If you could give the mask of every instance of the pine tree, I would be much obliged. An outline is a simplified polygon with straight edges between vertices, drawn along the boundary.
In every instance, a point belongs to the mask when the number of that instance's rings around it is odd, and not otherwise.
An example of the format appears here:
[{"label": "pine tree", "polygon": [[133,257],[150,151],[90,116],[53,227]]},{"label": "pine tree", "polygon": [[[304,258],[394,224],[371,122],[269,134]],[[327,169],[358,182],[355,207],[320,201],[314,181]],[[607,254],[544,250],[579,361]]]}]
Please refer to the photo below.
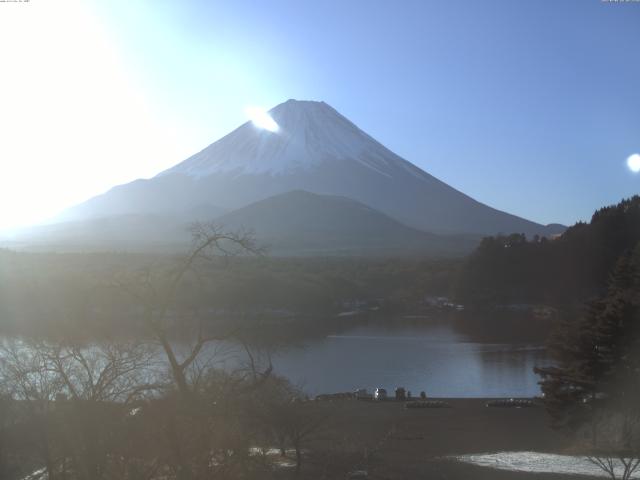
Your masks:
[{"label": "pine tree", "polygon": [[611,279],[603,308],[598,318],[597,327],[595,331],[596,349],[599,361],[604,367],[602,382],[602,389],[610,404],[614,403],[617,409],[633,407],[635,402],[640,401],[636,394],[640,383],[640,365],[638,361],[640,333],[640,271],[631,253],[623,256],[617,264]]},{"label": "pine tree", "polygon": [[555,428],[574,433],[585,424],[590,423],[596,414],[597,400],[601,389],[599,384],[604,368],[600,362],[597,354],[594,331],[595,320],[602,308],[601,302],[595,301],[590,304],[584,317],[576,321],[564,321],[553,335],[549,347],[555,365],[550,367],[537,368],[535,372],[542,376],[541,384],[545,405],[552,419],[552,424]]},{"label": "pine tree", "polygon": [[563,323],[552,338],[550,350],[556,366],[535,369],[542,378],[541,385],[547,409],[552,418],[553,426],[574,434],[589,427],[592,446],[598,447],[598,430],[605,418],[624,413],[640,414],[640,261],[640,243],[634,254],[626,253],[619,259],[609,280],[606,294],[601,298],[589,303],[585,315],[577,321]]}]

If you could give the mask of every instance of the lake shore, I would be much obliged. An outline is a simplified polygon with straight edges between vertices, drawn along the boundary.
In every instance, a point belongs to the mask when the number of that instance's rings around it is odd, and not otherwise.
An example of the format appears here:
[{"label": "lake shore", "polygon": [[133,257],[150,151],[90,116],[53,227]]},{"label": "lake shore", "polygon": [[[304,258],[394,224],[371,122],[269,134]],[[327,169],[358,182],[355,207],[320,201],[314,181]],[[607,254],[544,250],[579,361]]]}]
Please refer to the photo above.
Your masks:
[{"label": "lake shore", "polygon": [[524,408],[502,407],[486,407],[487,399],[438,398],[450,404],[450,408],[405,409],[403,402],[365,402],[354,400],[337,400],[322,402],[329,419],[328,425],[310,446],[305,478],[322,478],[321,470],[326,473],[328,452],[319,452],[313,448],[329,444],[335,446],[330,470],[336,472],[330,478],[344,478],[345,472],[366,470],[370,479],[499,479],[550,479],[587,478],[575,475],[528,473],[499,470],[458,462],[454,457],[470,454],[510,451],[531,451],[549,453],[566,453],[570,446],[566,438],[550,428],[545,408],[540,405]]}]

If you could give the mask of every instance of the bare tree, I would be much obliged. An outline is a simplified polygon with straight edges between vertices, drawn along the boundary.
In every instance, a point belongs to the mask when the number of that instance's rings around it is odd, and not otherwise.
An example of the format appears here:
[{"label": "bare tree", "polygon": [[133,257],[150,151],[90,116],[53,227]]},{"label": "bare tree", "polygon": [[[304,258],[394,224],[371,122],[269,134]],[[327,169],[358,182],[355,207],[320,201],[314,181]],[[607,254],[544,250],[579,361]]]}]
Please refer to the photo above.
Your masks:
[{"label": "bare tree", "polygon": [[[249,343],[239,339],[238,331],[214,332],[208,327],[192,296],[206,294],[208,267],[213,260],[241,254],[261,254],[248,234],[228,234],[217,226],[196,224],[192,230],[194,242],[191,250],[183,257],[122,275],[116,282],[117,289],[134,299],[134,308],[142,313],[143,323],[156,343],[95,341],[85,344],[69,341],[5,340],[0,353],[0,371],[24,411],[25,429],[35,430],[31,436],[38,464],[44,465],[48,480],[63,478],[75,480],[161,477],[194,480],[246,471],[253,432],[239,408],[244,398],[249,398],[269,379],[272,369],[269,355],[258,354]],[[210,356],[222,340],[230,340],[233,335],[245,347],[247,366],[231,373],[217,372]],[[193,333],[187,346],[174,340],[176,329]]]},{"label": "bare tree", "polygon": [[[619,478],[622,480],[630,480],[640,465],[640,458],[627,457],[623,454],[619,456],[604,453],[606,454],[598,454],[595,456],[588,456],[587,459],[597,466],[610,476],[612,480],[616,480]],[[617,476],[620,471],[620,477]]]},{"label": "bare tree", "polygon": [[203,350],[209,343],[228,339],[230,334],[211,334],[206,332],[202,320],[192,307],[181,319],[183,329],[188,321],[196,320],[196,331],[192,343],[185,354],[179,355],[169,338],[170,327],[178,320],[174,315],[180,289],[189,277],[197,287],[202,288],[202,277],[199,269],[203,262],[211,261],[215,257],[227,257],[245,254],[262,254],[263,250],[256,246],[252,234],[245,232],[232,233],[213,223],[196,223],[191,226],[192,246],[189,252],[170,268],[153,269],[149,267],[139,271],[137,275],[116,281],[117,286],[134,298],[143,311],[143,322],[160,345],[166,357],[174,384],[181,395],[188,396],[192,391],[187,372],[194,364]]},{"label": "bare tree", "polygon": [[283,426],[294,448],[296,457],[296,473],[299,473],[302,465],[302,454],[303,444],[319,430],[327,421],[327,415],[321,411],[311,402],[304,402],[298,399],[294,399],[291,403],[289,413]]},{"label": "bare tree", "polygon": [[25,431],[30,433],[29,437],[32,451],[38,462],[43,464],[49,479],[53,480],[57,478],[59,458],[55,448],[55,434],[51,420],[54,410],[54,402],[64,389],[61,379],[51,371],[45,357],[40,351],[31,349],[29,345],[19,340],[4,340],[0,346],[1,375],[3,383],[10,385],[14,396],[23,412],[21,416],[25,423]]},{"label": "bare tree", "polygon": [[1,369],[4,380],[13,387],[18,404],[27,412],[23,415],[25,431],[33,431],[32,437],[49,478],[64,477],[68,474],[77,479],[98,479],[107,478],[109,462],[117,448],[117,432],[126,417],[131,404],[142,397],[151,389],[156,389],[151,368],[153,352],[137,343],[107,343],[82,346],[43,341],[4,340],[1,351],[2,363]]},{"label": "bare tree", "polygon": [[161,385],[157,379],[158,374],[155,368],[154,351],[140,342],[121,342],[101,342],[86,346],[74,344],[40,343],[37,347],[47,362],[49,368],[63,383],[65,392],[71,400],[101,402],[118,402],[126,406],[152,390],[158,389]]},{"label": "bare tree", "polygon": [[[142,313],[143,323],[164,354],[175,393],[158,400],[152,407],[164,441],[160,450],[164,452],[161,462],[167,465],[177,478],[187,480],[210,477],[213,470],[221,470],[227,463],[225,457],[233,450],[235,460],[247,454],[247,445],[230,440],[236,437],[224,428],[234,424],[232,415],[220,416],[217,408],[211,408],[219,399],[211,398],[212,386],[209,381],[212,364],[210,355],[216,344],[231,339],[237,331],[211,332],[196,304],[206,294],[206,268],[216,260],[245,254],[258,255],[262,253],[248,232],[230,233],[215,224],[195,223],[191,230],[193,242],[190,251],[170,264],[150,266],[117,280],[116,286],[132,298]],[[257,363],[251,362],[252,368],[251,378],[257,383],[260,379],[268,377],[271,371],[271,363],[262,371],[258,371]],[[177,328],[183,333],[190,329],[192,334],[187,345],[183,342],[177,345],[172,336]],[[235,376],[232,381],[233,388],[226,391],[226,396],[237,393],[236,387],[245,386],[247,382]],[[220,448],[222,431],[227,433],[224,448]]]},{"label": "bare tree", "polygon": [[329,417],[326,410],[318,402],[306,401],[301,391],[290,384],[286,379],[274,376],[259,390],[260,396],[255,407],[257,420],[266,430],[267,435],[276,442],[282,456],[286,456],[286,449],[289,445],[294,448],[296,464],[296,474],[299,473],[302,465],[304,445],[316,435],[327,424]]},{"label": "bare tree", "polygon": [[595,423],[598,430],[599,444],[597,449],[593,448],[591,454],[587,456],[588,460],[608,474],[612,480],[629,480],[640,467],[640,411],[636,408],[605,412]]},{"label": "bare tree", "polygon": [[19,467],[11,458],[11,432],[16,423],[20,420],[18,414],[16,402],[12,395],[11,386],[0,379],[0,478],[9,478],[15,474]]}]

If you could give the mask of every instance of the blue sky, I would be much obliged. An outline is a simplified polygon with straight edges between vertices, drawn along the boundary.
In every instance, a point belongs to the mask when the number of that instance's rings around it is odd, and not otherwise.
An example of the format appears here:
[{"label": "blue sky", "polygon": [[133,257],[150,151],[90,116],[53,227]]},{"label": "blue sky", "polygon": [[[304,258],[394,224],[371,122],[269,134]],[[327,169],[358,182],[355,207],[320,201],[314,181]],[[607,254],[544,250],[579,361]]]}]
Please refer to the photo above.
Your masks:
[{"label": "blue sky", "polygon": [[[95,89],[121,98],[115,84],[135,100],[115,107],[117,100],[104,103],[101,119],[115,117],[100,129],[106,136],[95,138],[113,150],[103,159],[84,154],[75,165],[95,173],[76,194],[68,194],[62,203],[71,203],[133,178],[149,176],[187,157],[244,122],[247,104],[269,108],[289,98],[324,100],[395,152],[444,181],[484,203],[542,223],[561,222],[568,224],[589,218],[594,209],[640,192],[640,174],[634,174],[624,165],[628,156],[640,151],[640,2],[603,2],[599,0],[461,1],[227,1],[120,1],[77,3],[70,0],[70,9],[82,9],[75,22],[94,22],[101,37],[85,42],[87,50],[76,54],[83,58],[108,58],[111,63],[98,62],[93,69],[118,78]],[[141,130],[138,138],[116,120],[119,111]],[[50,34],[54,38],[63,27],[73,32],[66,14]],[[94,42],[101,53],[91,57]],[[80,31],[77,40],[94,34]],[[30,13],[19,12],[28,22]],[[35,11],[39,0],[29,3]]]}]

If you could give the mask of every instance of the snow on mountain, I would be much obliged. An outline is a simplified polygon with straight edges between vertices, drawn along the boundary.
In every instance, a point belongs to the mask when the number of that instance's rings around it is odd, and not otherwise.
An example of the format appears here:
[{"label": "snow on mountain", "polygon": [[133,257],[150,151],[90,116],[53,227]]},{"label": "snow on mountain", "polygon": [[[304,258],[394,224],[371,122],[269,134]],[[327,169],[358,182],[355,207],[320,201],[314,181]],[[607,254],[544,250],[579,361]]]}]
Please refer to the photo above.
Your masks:
[{"label": "snow on mountain", "polygon": [[400,167],[419,177],[423,172],[390,151],[324,102],[289,100],[268,111],[279,128],[277,132],[259,128],[251,122],[247,122],[223,138],[181,163],[159,174],[161,176],[173,173],[181,173],[194,178],[202,178],[216,173],[231,172],[238,174],[291,174],[298,170],[308,170],[318,167],[327,160],[354,161],[388,178],[393,177],[393,167]]}]

